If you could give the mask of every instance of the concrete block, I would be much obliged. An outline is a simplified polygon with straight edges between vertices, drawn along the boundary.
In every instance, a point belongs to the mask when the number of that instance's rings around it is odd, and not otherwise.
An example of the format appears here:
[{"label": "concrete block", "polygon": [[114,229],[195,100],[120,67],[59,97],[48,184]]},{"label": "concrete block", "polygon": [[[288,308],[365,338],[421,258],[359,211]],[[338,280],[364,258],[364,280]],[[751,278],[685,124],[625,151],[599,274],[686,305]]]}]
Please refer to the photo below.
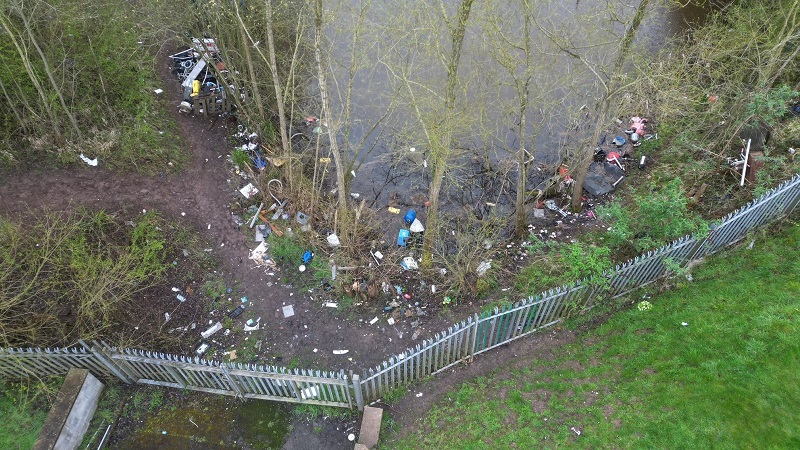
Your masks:
[{"label": "concrete block", "polygon": [[372,449],[376,447],[378,442],[382,419],[383,410],[379,408],[365,406],[360,430],[358,443],[364,445],[367,449]]},{"label": "concrete block", "polygon": [[70,369],[34,445],[33,450],[73,450],[79,447],[97,407],[98,401],[104,385],[85,369]]}]

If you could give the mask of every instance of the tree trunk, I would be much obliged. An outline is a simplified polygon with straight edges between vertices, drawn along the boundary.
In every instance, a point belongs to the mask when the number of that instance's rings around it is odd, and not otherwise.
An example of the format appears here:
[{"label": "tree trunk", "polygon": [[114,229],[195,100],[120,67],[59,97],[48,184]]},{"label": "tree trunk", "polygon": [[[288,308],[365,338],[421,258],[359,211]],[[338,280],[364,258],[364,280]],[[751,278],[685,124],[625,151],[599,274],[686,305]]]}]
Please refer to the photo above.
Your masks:
[{"label": "tree trunk", "polygon": [[[281,87],[277,68],[276,57],[276,52],[274,42],[272,4],[272,0],[265,0],[266,12],[266,30],[268,43],[269,63],[273,84],[275,92],[279,118],[280,133],[284,158],[289,159],[291,151],[291,146],[288,134],[288,128],[285,111],[284,95]],[[291,163],[288,167],[291,168]]]},{"label": "tree trunk", "polygon": [[439,198],[445,170],[450,158],[452,151],[453,126],[458,79],[457,75],[466,28],[473,0],[462,0],[458,8],[457,22],[452,30],[452,45],[450,58],[447,67],[447,77],[445,91],[445,99],[443,125],[441,131],[441,138],[435,138],[439,145],[432,145],[437,142],[431,142],[431,148],[434,163],[432,180],[429,191],[429,197],[430,205],[427,212],[427,231],[424,236],[422,254],[422,267],[430,267],[432,263],[432,256],[433,244],[438,235],[438,216]]},{"label": "tree trunk", "polygon": [[525,80],[521,88],[522,99],[520,99],[519,112],[519,132],[520,140],[517,158],[518,171],[516,183],[515,218],[515,236],[519,238],[523,237],[527,230],[525,204],[525,197],[527,177],[526,156],[525,145],[527,134],[527,126],[526,117],[528,108],[531,64],[531,50],[530,45],[531,17],[530,2],[525,0],[523,2],[524,10],[524,49],[526,62],[525,75]]},{"label": "tree trunk", "polygon": [[258,85],[258,80],[255,71],[255,65],[252,60],[251,56],[250,47],[251,44],[247,37],[247,29],[240,14],[238,2],[234,0],[233,4],[239,25],[238,27],[247,67],[254,99],[259,115],[259,120],[264,121],[268,119],[264,109]]},{"label": "tree trunk", "polygon": [[627,56],[637,31],[645,15],[649,0],[641,0],[635,11],[633,19],[624,36],[612,70],[606,92],[598,103],[594,132],[590,141],[582,143],[581,147],[585,148],[577,162],[577,168],[573,168],[572,175],[575,181],[573,187],[571,208],[573,212],[581,211],[582,205],[583,185],[593,158],[595,145],[599,139],[600,135],[610,119],[609,112],[612,99],[618,93],[619,83]]},{"label": "tree trunk", "polygon": [[338,232],[343,243],[348,239],[349,229],[347,225],[347,196],[344,169],[344,162],[338,144],[336,133],[337,126],[335,121],[330,114],[330,106],[327,89],[326,78],[326,69],[322,59],[322,35],[323,15],[322,0],[315,0],[314,17],[315,28],[314,45],[315,57],[317,65],[318,80],[322,105],[322,111],[320,117],[321,124],[327,124],[330,150],[336,166],[337,192],[338,203],[337,210],[337,220]]}]

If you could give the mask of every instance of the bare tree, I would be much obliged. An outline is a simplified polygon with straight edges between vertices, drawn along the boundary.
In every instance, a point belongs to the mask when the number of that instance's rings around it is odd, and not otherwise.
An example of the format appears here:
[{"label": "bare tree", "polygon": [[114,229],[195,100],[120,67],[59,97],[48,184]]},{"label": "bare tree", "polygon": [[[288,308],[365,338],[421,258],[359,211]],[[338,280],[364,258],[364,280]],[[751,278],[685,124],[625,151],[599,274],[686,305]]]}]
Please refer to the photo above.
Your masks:
[{"label": "bare tree", "polygon": [[320,116],[322,123],[327,125],[330,151],[333,157],[336,169],[337,195],[338,202],[337,207],[337,224],[342,238],[347,239],[349,229],[347,225],[348,219],[346,184],[344,171],[345,165],[338,143],[337,136],[339,126],[337,118],[332,116],[330,102],[328,94],[327,73],[328,69],[323,59],[323,7],[322,0],[314,0],[313,6],[314,24],[314,51],[317,68],[318,85],[322,109]]}]

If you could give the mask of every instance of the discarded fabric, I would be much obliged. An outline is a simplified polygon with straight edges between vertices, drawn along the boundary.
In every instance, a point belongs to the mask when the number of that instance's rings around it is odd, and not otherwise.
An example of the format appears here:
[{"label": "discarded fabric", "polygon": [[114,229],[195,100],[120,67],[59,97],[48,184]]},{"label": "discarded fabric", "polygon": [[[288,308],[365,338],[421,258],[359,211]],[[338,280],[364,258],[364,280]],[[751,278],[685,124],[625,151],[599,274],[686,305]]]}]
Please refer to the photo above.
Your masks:
[{"label": "discarded fabric", "polygon": [[82,160],[89,165],[95,167],[98,165],[98,159],[95,157],[94,159],[90,159],[87,157],[82,153],[79,156],[81,160]]}]

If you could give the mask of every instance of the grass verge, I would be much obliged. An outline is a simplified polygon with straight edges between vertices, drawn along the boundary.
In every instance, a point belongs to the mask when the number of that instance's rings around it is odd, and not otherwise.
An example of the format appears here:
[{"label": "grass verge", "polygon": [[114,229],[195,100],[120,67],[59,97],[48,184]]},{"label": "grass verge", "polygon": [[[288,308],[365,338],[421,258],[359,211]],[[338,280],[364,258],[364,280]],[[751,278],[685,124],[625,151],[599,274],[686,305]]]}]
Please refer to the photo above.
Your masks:
[{"label": "grass verge", "polygon": [[674,290],[648,300],[652,307],[625,309],[559,352],[562,356],[550,361],[535,361],[516,370],[498,369],[494,375],[465,383],[447,396],[453,401],[436,404],[405,439],[388,441],[381,448],[420,448],[455,449],[569,447],[598,448],[797,448],[800,444],[800,431],[795,425],[800,402],[800,254],[800,224],[790,224],[770,240],[756,239],[754,249],[743,248],[717,257],[694,271],[692,280]]},{"label": "grass verge", "polygon": [[46,380],[35,380],[20,382],[14,382],[0,379],[0,416],[4,419],[0,421],[0,448],[12,450],[32,448],[45,421],[48,412],[64,378],[54,377]]}]

